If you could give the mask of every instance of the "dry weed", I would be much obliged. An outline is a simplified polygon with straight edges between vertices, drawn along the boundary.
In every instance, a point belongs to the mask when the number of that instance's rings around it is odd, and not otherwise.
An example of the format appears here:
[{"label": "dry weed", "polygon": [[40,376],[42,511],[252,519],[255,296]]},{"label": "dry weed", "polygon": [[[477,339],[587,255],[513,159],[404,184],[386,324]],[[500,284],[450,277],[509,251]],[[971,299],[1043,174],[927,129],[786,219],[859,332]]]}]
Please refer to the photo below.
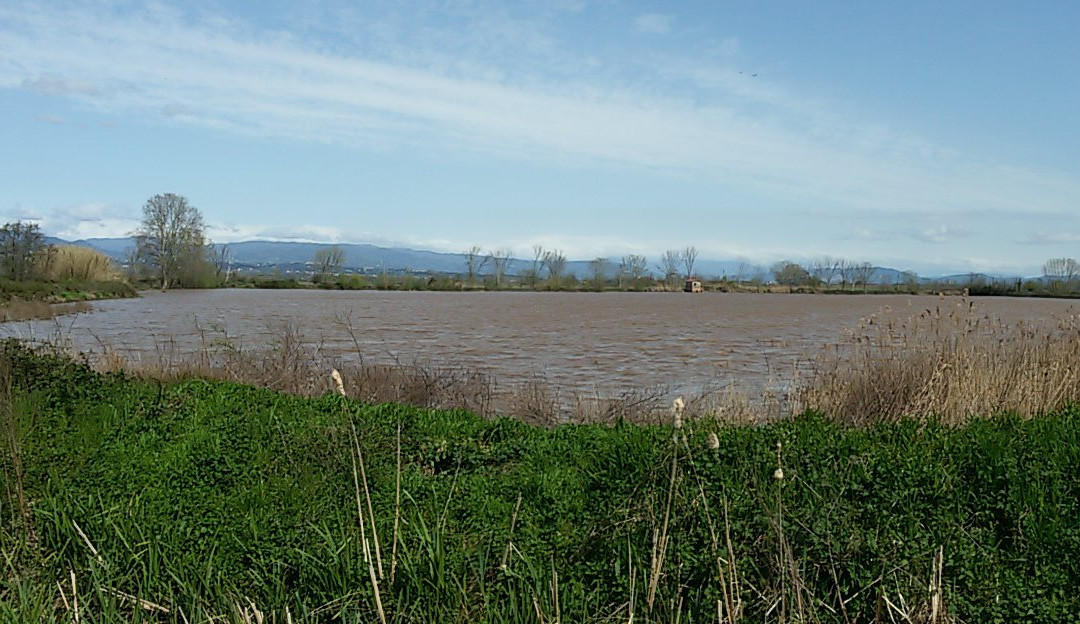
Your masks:
[{"label": "dry weed", "polygon": [[962,423],[975,416],[1011,412],[1027,417],[1053,410],[1080,398],[1080,316],[1075,314],[1054,320],[1008,324],[992,316],[979,313],[974,303],[963,297],[954,303],[948,302],[903,320],[886,313],[870,317],[843,343],[823,354],[815,363],[813,375],[798,392],[801,403],[843,421],[857,424],[908,417],[935,418],[948,423]]}]

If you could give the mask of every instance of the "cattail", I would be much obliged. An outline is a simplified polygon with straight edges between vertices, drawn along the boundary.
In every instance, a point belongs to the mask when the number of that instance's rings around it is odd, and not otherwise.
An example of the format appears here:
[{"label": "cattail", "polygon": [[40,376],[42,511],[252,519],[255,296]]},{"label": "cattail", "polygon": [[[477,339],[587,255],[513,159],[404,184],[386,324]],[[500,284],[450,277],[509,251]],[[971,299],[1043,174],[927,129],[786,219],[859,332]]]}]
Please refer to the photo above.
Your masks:
[{"label": "cattail", "polygon": [[335,386],[335,390],[342,396],[346,396],[346,393],[341,375],[337,369],[332,369],[331,373],[331,377]]},{"label": "cattail", "polygon": [[673,422],[675,429],[680,429],[682,426],[682,416],[685,409],[685,403],[682,397],[678,397],[674,401],[672,406]]}]

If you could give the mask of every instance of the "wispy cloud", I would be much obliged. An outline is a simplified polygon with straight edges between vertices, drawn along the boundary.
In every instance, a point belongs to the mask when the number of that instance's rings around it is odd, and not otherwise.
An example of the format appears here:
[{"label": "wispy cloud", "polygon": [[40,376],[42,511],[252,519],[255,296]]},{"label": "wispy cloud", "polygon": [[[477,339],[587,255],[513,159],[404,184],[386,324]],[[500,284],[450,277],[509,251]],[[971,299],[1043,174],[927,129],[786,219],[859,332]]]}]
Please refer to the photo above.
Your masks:
[{"label": "wispy cloud", "polygon": [[66,122],[64,119],[56,115],[50,114],[35,114],[35,119],[41,122],[53,125],[62,125]]},{"label": "wispy cloud", "polygon": [[99,94],[98,90],[90,84],[81,81],[65,79],[54,76],[45,75],[35,78],[27,78],[21,81],[20,87],[25,90],[49,96],[94,96]]},{"label": "wispy cloud", "polygon": [[847,238],[865,241],[887,241],[897,239],[896,231],[879,229],[865,228],[852,228],[847,234]]},{"label": "wispy cloud", "polygon": [[665,35],[671,33],[674,20],[673,16],[653,13],[640,15],[635,21],[635,27],[638,32]]},{"label": "wispy cloud", "polygon": [[80,204],[58,207],[50,210],[32,211],[18,209],[7,211],[7,214],[0,212],[0,218],[5,222],[19,220],[37,223],[45,234],[68,240],[76,240],[88,238],[115,237],[126,236],[135,230],[139,222],[130,211],[122,207],[103,202],[89,202]]},{"label": "wispy cloud", "polygon": [[1080,233],[1070,232],[1054,232],[1041,231],[1029,234],[1020,238],[1017,242],[1024,245],[1050,245],[1073,244],[1080,243]]},{"label": "wispy cloud", "polygon": [[924,242],[939,244],[953,241],[958,238],[966,237],[971,235],[970,230],[946,225],[937,225],[917,230],[912,233],[912,237],[917,240]]},{"label": "wispy cloud", "polygon": [[[630,168],[656,175],[688,176],[786,202],[903,213],[933,206],[939,215],[990,209],[1011,214],[1072,211],[1080,194],[1080,182],[1075,175],[976,161],[924,140],[830,112],[828,103],[807,104],[808,98],[760,77],[750,81],[731,68],[697,61],[691,56],[668,60],[666,68],[646,68],[647,87],[600,62],[593,70],[588,58],[576,59],[584,74],[550,78],[499,62],[496,50],[509,49],[511,35],[529,30],[507,18],[473,42],[454,41],[447,31],[425,31],[424,35],[487,57],[422,55],[385,59],[355,47],[306,44],[298,32],[266,31],[233,20],[188,18],[168,9],[88,6],[60,9],[47,4],[17,3],[0,8],[0,86],[71,98],[109,114],[143,115],[240,134],[340,144],[362,150],[413,150],[505,158],[573,166]],[[559,46],[539,34],[528,41],[539,56]],[[642,16],[653,33],[671,25],[660,16]],[[400,27],[387,27],[381,46],[391,50]],[[670,89],[671,75],[690,82],[690,90]]]}]

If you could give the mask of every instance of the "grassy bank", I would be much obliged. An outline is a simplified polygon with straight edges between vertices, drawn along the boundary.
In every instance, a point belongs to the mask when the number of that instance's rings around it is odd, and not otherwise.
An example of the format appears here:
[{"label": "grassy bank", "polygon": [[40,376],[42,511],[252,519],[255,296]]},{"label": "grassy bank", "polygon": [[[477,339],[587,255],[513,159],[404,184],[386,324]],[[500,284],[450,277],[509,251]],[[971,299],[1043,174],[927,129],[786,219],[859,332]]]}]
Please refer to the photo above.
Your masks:
[{"label": "grassy bank", "polygon": [[65,358],[34,354],[9,341],[0,353],[2,466],[0,621],[347,622],[925,622],[1073,622],[1080,611],[1080,472],[1080,411],[1069,408],[1028,420],[1006,416],[973,420],[960,427],[904,419],[855,428],[812,413],[760,427],[729,427],[695,419],[681,426],[580,425],[544,428],[462,412],[359,403],[333,394],[302,398],[225,382],[191,380],[166,384],[98,373]]},{"label": "grassy bank", "polygon": [[19,281],[0,279],[0,322],[51,318],[65,314],[87,311],[89,307],[87,302],[103,299],[124,298],[137,296],[137,291],[128,283],[120,280],[94,281],[67,279],[58,281],[26,280]]}]

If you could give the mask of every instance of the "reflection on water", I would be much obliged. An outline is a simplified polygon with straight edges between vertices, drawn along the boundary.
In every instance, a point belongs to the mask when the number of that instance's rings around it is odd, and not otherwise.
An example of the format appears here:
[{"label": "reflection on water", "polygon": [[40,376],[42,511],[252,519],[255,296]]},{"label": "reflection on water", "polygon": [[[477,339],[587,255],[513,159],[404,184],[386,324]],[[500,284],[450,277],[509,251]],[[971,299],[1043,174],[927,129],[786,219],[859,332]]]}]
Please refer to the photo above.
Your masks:
[{"label": "reflection on water", "polygon": [[[79,350],[100,353],[106,348],[132,360],[151,358],[167,346],[191,353],[224,338],[241,349],[259,349],[273,343],[284,323],[296,323],[307,341],[320,345],[325,354],[356,357],[358,350],[366,362],[420,362],[438,365],[460,365],[490,373],[501,383],[516,383],[540,376],[572,391],[605,395],[627,389],[662,385],[690,391],[730,381],[753,387],[792,380],[795,368],[825,346],[836,343],[863,318],[888,310],[903,317],[930,308],[956,305],[960,299],[902,295],[811,295],[644,293],[468,293],[225,289],[144,294],[142,298],[94,303],[95,312],[48,321],[0,325],[0,335],[43,338],[60,333]],[[979,298],[978,308],[1008,321],[1057,317],[1076,305],[1064,300]]]}]

